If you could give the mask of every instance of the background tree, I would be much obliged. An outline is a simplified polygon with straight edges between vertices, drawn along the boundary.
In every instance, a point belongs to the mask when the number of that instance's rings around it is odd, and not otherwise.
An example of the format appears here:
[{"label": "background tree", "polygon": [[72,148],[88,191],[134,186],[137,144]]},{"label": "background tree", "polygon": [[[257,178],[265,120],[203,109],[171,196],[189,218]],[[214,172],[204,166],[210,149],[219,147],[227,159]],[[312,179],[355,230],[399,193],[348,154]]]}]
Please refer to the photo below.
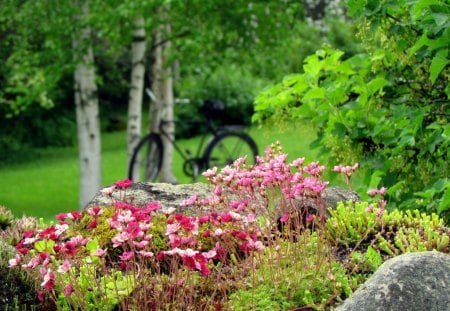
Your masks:
[{"label": "background tree", "polygon": [[[142,103],[144,87],[145,77],[146,35],[144,19],[141,15],[135,18],[134,23],[133,40],[131,50],[132,59],[131,60],[132,67],[131,72],[131,83],[129,92],[128,115],[128,125],[127,129],[128,143],[128,161],[129,163],[133,152],[140,139],[142,119]],[[140,165],[136,165],[134,169],[137,170]],[[133,176],[138,176],[138,174],[134,172]]]},{"label": "background tree", "polygon": [[355,17],[366,52],[344,60],[344,52],[328,48],[321,49],[306,59],[303,68],[303,73],[285,78],[283,82],[260,94],[256,101],[256,111],[255,120],[273,120],[290,118],[304,120],[314,123],[320,132],[317,143],[332,162],[351,162],[360,161],[367,171],[364,182],[374,187],[380,185],[389,186],[388,195],[392,207],[409,208],[419,208],[440,213],[449,221],[450,201],[449,164],[449,98],[450,94],[448,57],[450,5],[445,1],[362,1],[348,0],[348,12]]},{"label": "background tree", "polygon": [[[97,86],[95,80],[95,74],[94,57],[92,47],[92,29],[88,26],[82,26],[73,35],[73,45],[76,65],[74,75],[75,105],[76,109],[80,171],[79,206],[81,210],[93,197],[101,187],[101,151],[98,96],[97,93]],[[82,1],[81,5],[81,11],[75,19],[80,25],[89,17],[89,7],[87,1]]]}]

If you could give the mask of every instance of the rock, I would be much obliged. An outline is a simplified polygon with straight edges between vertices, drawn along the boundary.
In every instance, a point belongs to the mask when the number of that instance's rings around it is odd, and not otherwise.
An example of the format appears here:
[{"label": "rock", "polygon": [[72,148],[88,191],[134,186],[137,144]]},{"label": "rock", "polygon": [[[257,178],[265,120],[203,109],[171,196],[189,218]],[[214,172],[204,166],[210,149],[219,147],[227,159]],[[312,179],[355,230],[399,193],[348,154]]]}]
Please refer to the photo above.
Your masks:
[{"label": "rock", "polygon": [[[158,201],[163,209],[174,208],[179,209],[182,201],[191,197],[196,194],[201,198],[211,197],[212,193],[209,185],[201,183],[172,185],[167,183],[143,183],[139,182],[133,184],[125,190],[115,190],[111,196],[105,195],[99,191],[95,197],[90,201],[86,207],[97,206],[109,206],[115,201],[124,201],[139,207],[145,206],[146,203]],[[354,192],[338,187],[328,187],[323,191],[321,200],[326,208],[335,208],[338,201],[360,201],[360,197]],[[308,207],[308,210],[312,208],[311,214],[317,209],[317,204],[314,200],[310,199],[305,200],[301,198],[295,198],[296,201],[299,206],[304,206],[305,201]],[[188,207],[190,208],[183,208],[183,212],[188,214],[199,213],[198,208]]]},{"label": "rock", "polygon": [[111,197],[103,194],[99,191],[95,197],[88,203],[86,207],[97,206],[110,206],[115,201],[123,201],[141,208],[150,202],[159,202],[163,208],[179,208],[182,201],[196,194],[200,197],[207,197],[211,194],[209,186],[201,183],[172,185],[167,183],[143,183],[139,182],[133,184],[125,190],[115,190]]},{"label": "rock", "polygon": [[450,255],[439,252],[421,252],[417,253],[408,253],[393,258],[387,261],[349,298],[340,306],[335,310],[340,311],[352,311],[356,310],[367,311],[401,311],[405,310],[412,311],[445,311],[450,310]]}]

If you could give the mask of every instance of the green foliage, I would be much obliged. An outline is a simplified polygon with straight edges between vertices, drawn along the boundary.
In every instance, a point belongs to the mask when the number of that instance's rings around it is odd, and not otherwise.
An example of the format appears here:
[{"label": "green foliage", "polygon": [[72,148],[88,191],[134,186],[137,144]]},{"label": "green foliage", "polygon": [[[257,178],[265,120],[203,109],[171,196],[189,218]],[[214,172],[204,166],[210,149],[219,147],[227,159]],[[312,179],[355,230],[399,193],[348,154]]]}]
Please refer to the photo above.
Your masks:
[{"label": "green foliage", "polygon": [[[375,270],[379,265],[379,253],[386,258],[408,252],[427,251],[449,252],[450,229],[444,225],[444,221],[435,214],[428,215],[417,210],[408,210],[404,212],[399,210],[385,211],[381,216],[376,208],[369,206],[367,202],[348,203],[338,203],[337,208],[329,211],[331,216],[326,223],[326,227],[331,240],[337,241],[343,248],[353,250],[366,250],[365,258]],[[364,260],[355,255],[355,262]]]},{"label": "green foliage", "polygon": [[298,236],[298,242],[294,243],[286,241],[278,243],[276,247],[268,247],[257,260],[257,267],[253,275],[248,276],[252,281],[251,286],[240,290],[230,295],[230,305],[235,310],[247,310],[250,305],[252,310],[288,310],[293,308],[306,307],[316,310],[322,310],[349,296],[362,280],[347,274],[347,270],[336,260],[332,256],[332,248],[325,238],[320,236],[318,232],[311,233],[307,231]]},{"label": "green foliage", "polygon": [[312,122],[320,132],[316,143],[329,158],[332,164],[361,162],[368,173],[365,179],[367,185],[371,179],[371,174],[376,174],[383,185],[390,187],[388,192],[391,205],[406,209],[419,208],[423,211],[437,212],[449,222],[450,204],[448,190],[450,168],[448,163],[450,145],[448,117],[450,113],[448,102],[450,96],[448,47],[450,38],[448,29],[450,6],[444,1],[388,2],[372,1],[365,5],[357,1],[348,1],[350,13],[361,17],[357,22],[360,37],[368,51],[344,60],[342,51],[325,47],[305,59],[303,73],[286,77],[282,82],[264,91],[257,97],[254,120],[258,121],[291,119]]},{"label": "green foliage", "polygon": [[[72,295],[67,299],[62,292],[58,297],[58,303],[62,310],[73,310],[71,306],[82,306],[82,310],[102,310],[106,311],[113,310],[125,297],[129,296],[136,286],[136,281],[134,276],[130,275],[125,275],[120,271],[112,269],[105,274],[99,274],[96,265],[91,262],[83,261],[80,267],[77,273],[73,267],[68,273],[62,275],[63,280],[63,284],[71,284],[77,293],[84,293],[84,295]],[[78,273],[76,282],[72,282],[74,274]],[[69,298],[70,304],[67,302]],[[94,255],[92,258],[96,258]]]},{"label": "green foliage", "polygon": [[9,268],[8,260],[14,257],[16,253],[15,248],[8,244],[4,241],[0,239],[0,275],[2,276],[2,280],[0,284],[0,299],[2,306],[2,310],[41,310],[40,304],[37,299],[35,293],[37,286],[32,278],[30,278],[23,270],[14,270]]}]

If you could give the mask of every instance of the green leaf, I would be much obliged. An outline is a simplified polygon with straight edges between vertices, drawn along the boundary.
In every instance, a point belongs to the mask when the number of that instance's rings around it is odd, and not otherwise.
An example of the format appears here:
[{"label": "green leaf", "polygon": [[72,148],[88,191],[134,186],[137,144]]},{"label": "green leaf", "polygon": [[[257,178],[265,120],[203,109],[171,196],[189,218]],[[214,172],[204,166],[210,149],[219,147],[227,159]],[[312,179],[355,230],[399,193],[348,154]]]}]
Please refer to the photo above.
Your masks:
[{"label": "green leaf", "polygon": [[447,185],[446,189],[437,210],[439,214],[440,214],[445,211],[450,210],[450,181]]},{"label": "green leaf", "polygon": [[312,99],[321,99],[325,98],[325,91],[323,88],[317,87],[313,87],[315,88],[312,88],[306,93],[302,99],[304,101]]},{"label": "green leaf", "polygon": [[97,239],[94,239],[90,241],[86,244],[86,248],[90,253],[94,253],[98,248],[98,246],[99,244]]},{"label": "green leaf", "polygon": [[386,79],[385,79],[381,77],[378,77],[373,79],[368,83],[368,87],[371,94],[373,94],[380,90],[384,87],[390,84],[389,83]]},{"label": "green leaf", "polygon": [[349,12],[348,12],[350,16],[354,17],[352,16],[358,17],[362,15],[364,7],[366,1],[364,0],[347,0],[347,4]]},{"label": "green leaf", "polygon": [[433,59],[430,66],[430,79],[432,83],[434,83],[441,72],[449,63],[450,62],[448,58],[448,49],[441,49],[436,55]]},{"label": "green leaf", "polygon": [[365,257],[369,263],[373,266],[375,270],[379,268],[381,265],[383,261],[381,256],[373,247],[369,245],[366,252]]},{"label": "green leaf", "polygon": [[376,170],[371,176],[370,182],[369,184],[369,188],[371,189],[378,188],[380,184],[380,182],[384,176],[385,174],[384,172],[380,170]]},{"label": "green leaf", "polygon": [[56,241],[50,240],[43,240],[39,241],[34,244],[34,248],[39,252],[43,252],[54,253],[53,246],[54,248],[55,242]]}]

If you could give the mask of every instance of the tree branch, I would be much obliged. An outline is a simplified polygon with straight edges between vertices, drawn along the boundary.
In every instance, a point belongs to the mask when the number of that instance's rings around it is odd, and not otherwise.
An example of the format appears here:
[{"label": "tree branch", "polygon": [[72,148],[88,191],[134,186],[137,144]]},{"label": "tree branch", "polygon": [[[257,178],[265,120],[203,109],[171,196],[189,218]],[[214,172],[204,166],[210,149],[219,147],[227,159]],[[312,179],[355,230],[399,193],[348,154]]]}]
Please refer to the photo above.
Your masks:
[{"label": "tree branch", "polygon": [[186,31],[181,32],[172,36],[165,38],[158,42],[157,42],[151,46],[151,50],[152,50],[166,43],[167,42],[171,41],[175,39],[184,37],[190,34],[191,34],[191,32],[190,30],[186,30]]}]

